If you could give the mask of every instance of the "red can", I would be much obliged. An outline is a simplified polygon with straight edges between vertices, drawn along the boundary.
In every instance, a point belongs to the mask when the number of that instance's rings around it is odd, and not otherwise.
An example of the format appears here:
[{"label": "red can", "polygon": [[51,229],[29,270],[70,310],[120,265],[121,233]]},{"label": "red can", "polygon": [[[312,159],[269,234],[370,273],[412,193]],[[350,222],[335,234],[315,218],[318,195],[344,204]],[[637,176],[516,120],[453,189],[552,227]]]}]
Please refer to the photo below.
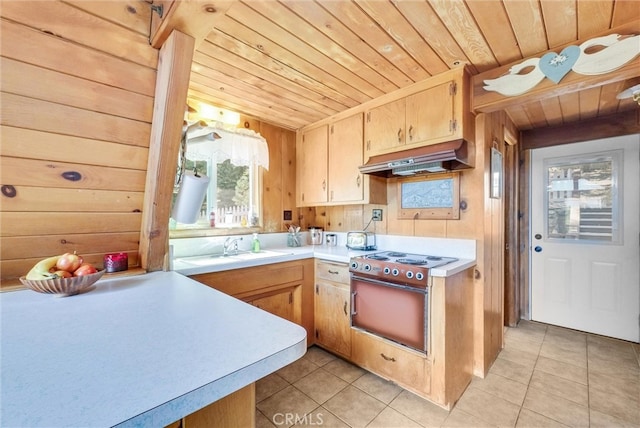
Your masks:
[{"label": "red can", "polygon": [[123,271],[128,269],[128,253],[113,253],[111,254],[106,254],[104,257],[104,267],[107,272],[114,272]]}]

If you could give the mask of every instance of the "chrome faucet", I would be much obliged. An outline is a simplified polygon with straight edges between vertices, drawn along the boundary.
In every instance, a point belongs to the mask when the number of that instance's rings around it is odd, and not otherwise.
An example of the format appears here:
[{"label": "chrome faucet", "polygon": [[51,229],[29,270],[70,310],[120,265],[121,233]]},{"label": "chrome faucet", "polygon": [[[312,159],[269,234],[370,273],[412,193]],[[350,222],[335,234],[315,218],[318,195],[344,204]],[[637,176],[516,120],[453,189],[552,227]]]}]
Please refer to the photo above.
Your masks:
[{"label": "chrome faucet", "polygon": [[238,254],[238,241],[244,239],[241,237],[227,237],[223,245],[223,255],[225,256],[229,255],[230,248],[232,250],[234,254]]}]

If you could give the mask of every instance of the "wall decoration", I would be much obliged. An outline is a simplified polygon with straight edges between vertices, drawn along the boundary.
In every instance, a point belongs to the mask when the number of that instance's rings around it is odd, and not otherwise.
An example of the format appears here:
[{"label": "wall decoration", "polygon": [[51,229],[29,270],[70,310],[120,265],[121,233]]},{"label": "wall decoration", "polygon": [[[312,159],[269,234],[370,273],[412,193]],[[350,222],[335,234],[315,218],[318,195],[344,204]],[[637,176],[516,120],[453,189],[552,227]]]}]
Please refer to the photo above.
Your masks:
[{"label": "wall decoration", "polygon": [[[494,91],[506,96],[515,96],[520,95],[530,90],[541,82],[545,77],[557,84],[571,71],[585,75],[592,75],[605,74],[616,70],[636,58],[640,53],[640,35],[629,35],[609,34],[611,35],[591,39],[578,46],[569,46],[565,48],[558,54],[554,52],[548,52],[540,58],[530,58],[510,68],[509,73],[494,79],[485,79],[483,88],[487,91]],[[597,46],[602,48],[593,52]]]},{"label": "wall decoration", "polygon": [[444,173],[400,179],[398,181],[399,209],[398,208],[398,219],[459,219],[459,173]]}]

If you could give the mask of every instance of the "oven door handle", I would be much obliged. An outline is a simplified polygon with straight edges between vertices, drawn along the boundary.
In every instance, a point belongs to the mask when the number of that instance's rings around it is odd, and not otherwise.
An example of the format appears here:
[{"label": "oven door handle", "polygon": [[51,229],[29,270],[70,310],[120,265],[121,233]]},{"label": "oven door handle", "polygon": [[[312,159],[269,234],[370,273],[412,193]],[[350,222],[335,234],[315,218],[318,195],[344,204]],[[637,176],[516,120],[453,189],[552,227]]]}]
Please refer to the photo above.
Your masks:
[{"label": "oven door handle", "polygon": [[351,292],[351,315],[357,315],[356,304],[356,298],[357,292],[355,291],[353,292]]}]

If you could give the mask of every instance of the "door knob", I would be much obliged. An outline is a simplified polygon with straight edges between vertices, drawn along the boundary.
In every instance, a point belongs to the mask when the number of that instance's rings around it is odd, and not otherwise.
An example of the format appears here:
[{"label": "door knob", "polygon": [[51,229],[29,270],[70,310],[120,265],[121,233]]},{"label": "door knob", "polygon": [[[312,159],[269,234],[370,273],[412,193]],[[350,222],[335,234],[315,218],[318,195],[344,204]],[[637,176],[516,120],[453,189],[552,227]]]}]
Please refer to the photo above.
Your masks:
[{"label": "door knob", "polygon": [[534,249],[534,251],[539,253],[542,252],[542,247],[538,246],[537,245]]}]

